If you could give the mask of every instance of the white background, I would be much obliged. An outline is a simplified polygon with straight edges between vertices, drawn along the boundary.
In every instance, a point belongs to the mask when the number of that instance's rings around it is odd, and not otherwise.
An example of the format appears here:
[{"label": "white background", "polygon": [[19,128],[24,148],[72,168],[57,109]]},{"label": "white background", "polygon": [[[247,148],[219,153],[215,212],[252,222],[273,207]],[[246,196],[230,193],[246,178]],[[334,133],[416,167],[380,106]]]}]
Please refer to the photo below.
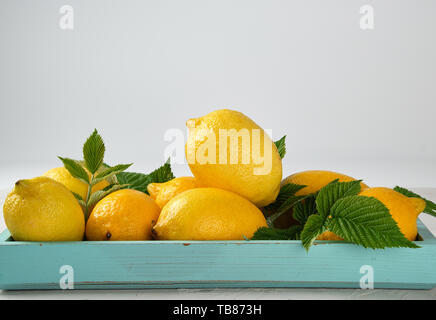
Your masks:
[{"label": "white background", "polygon": [[[169,144],[162,139],[165,131],[173,127],[184,130],[187,118],[201,116],[217,108],[228,107],[244,112],[265,128],[273,130],[273,139],[288,134],[288,154],[284,161],[284,176],[305,169],[327,169],[339,171],[363,179],[372,186],[436,187],[436,154],[434,126],[436,111],[436,47],[434,43],[436,1],[405,1],[306,0],[296,1],[274,0],[226,0],[68,1],[75,11],[75,30],[67,31],[59,29],[59,8],[66,3],[61,1],[2,0],[0,8],[0,187],[10,187],[17,179],[40,175],[51,167],[60,165],[57,155],[80,158],[82,142],[97,127],[107,143],[107,162],[135,163],[133,170],[148,172],[164,162],[164,149]],[[375,11],[375,29],[363,31],[359,26],[359,7],[371,3]],[[177,175],[189,174],[188,166],[178,165],[174,168]]]}]

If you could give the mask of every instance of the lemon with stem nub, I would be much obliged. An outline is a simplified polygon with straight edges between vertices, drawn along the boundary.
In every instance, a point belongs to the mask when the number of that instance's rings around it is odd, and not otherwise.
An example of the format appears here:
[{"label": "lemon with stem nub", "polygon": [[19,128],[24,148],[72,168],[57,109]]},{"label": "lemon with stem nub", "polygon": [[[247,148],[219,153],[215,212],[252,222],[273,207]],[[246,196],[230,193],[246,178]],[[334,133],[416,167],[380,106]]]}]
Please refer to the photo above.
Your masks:
[{"label": "lemon with stem nub", "polygon": [[5,222],[14,240],[19,241],[79,241],[83,239],[85,227],[85,221],[83,211],[72,193],[62,184],[50,178],[44,177],[38,177],[27,180],[19,180],[15,185],[14,189],[7,197],[4,204],[3,210]]},{"label": "lemon with stem nub", "polygon": [[186,146],[186,154],[189,166],[199,186],[219,188],[233,192],[247,199],[260,208],[274,202],[280,190],[280,184],[282,176],[282,162],[276,146],[266,132],[252,120],[242,113],[232,110],[224,109],[212,112],[202,117],[188,120],[186,124],[189,129],[188,140]]}]

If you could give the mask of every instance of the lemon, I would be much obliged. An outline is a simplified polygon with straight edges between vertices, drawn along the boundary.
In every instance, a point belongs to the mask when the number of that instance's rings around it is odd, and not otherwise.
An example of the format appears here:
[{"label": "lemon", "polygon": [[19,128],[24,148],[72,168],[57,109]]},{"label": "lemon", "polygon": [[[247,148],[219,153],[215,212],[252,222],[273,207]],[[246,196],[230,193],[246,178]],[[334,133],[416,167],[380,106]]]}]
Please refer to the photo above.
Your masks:
[{"label": "lemon", "polygon": [[[80,180],[73,177],[65,167],[58,167],[51,169],[42,175],[53,179],[63,184],[71,191],[79,195],[84,199],[86,199],[88,190],[88,185]],[[110,184],[105,180],[103,180],[92,187],[92,192],[104,189],[104,188]],[[91,176],[89,172],[88,171],[88,175]]]},{"label": "lemon", "polygon": [[253,204],[244,198],[234,193],[225,190],[213,188],[196,188],[184,192],[174,197],[165,205],[153,230],[156,238],[162,240],[243,240],[244,236],[250,238],[259,227],[267,227],[266,221],[261,211]]},{"label": "lemon", "polygon": [[[292,174],[286,178],[282,182],[282,186],[290,183],[302,185],[306,185],[306,187],[298,191],[295,195],[307,195],[319,191],[323,187],[333,181],[337,179],[341,182],[348,182],[357,180],[353,178],[344,174],[331,171],[321,170],[309,170]],[[362,191],[363,190],[369,187],[362,182],[361,187]]]},{"label": "lemon", "polygon": [[160,209],[153,199],[145,193],[139,191],[128,189],[123,189],[110,194],[98,202],[92,211],[88,219],[86,227],[86,236],[87,240],[97,241],[108,240],[149,240],[152,238],[151,231],[152,222],[157,220],[159,215]]},{"label": "lemon", "polygon": [[408,197],[392,189],[381,187],[368,188],[359,194],[363,196],[373,197],[381,201],[389,210],[392,217],[397,223],[400,230],[406,238],[412,241],[416,240],[417,234],[417,219],[419,215],[425,208],[426,204],[424,200],[419,198],[414,198]]},{"label": "lemon", "polygon": [[19,241],[79,241],[83,239],[85,224],[83,211],[73,195],[64,185],[52,179],[45,177],[37,177],[37,178],[26,180],[20,180],[16,182],[14,190],[8,195],[5,201],[3,209],[4,217],[6,224],[14,240]]},{"label": "lemon", "polygon": [[186,146],[186,154],[189,166],[199,186],[218,188],[234,192],[246,198],[259,207],[266,206],[275,200],[279,192],[282,175],[282,165],[280,156],[275,145],[265,131],[246,115],[236,111],[224,109],[212,112],[205,116],[187,121],[187,126],[189,130],[188,140]]},{"label": "lemon", "polygon": [[147,186],[147,190],[150,195],[156,202],[161,209],[162,209],[167,202],[172,198],[178,194],[184,191],[198,187],[194,177],[178,177],[164,183],[151,183]]}]

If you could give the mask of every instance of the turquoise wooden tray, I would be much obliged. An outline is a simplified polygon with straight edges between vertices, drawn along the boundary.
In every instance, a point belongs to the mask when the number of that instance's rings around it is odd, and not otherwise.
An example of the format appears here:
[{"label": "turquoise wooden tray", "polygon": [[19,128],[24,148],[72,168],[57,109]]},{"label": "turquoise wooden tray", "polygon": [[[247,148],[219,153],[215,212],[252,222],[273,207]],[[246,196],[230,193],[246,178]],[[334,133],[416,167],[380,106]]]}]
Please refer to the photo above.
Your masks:
[{"label": "turquoise wooden tray", "polygon": [[366,249],[342,242],[317,241],[308,254],[302,247],[300,241],[145,241],[123,242],[14,242],[6,230],[0,236],[0,289],[60,289],[60,282],[64,274],[61,266],[71,266],[73,279],[74,289],[122,289],[145,288],[204,288],[227,287],[302,287],[359,288],[361,279],[367,272],[361,273],[362,266],[370,266],[373,271],[375,288],[430,289],[436,285],[436,240],[423,224],[419,222],[419,233],[423,240],[417,242],[421,249],[411,249],[401,248],[378,250]]}]

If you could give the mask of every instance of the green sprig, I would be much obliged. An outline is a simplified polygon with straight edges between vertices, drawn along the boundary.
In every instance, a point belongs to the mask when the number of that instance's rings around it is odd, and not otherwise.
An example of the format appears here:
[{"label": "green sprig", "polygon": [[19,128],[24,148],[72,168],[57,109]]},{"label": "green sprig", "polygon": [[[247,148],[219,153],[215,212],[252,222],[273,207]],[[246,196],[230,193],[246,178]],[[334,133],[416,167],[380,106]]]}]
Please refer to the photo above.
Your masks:
[{"label": "green sprig", "polygon": [[[83,209],[86,221],[88,219],[90,212],[97,202],[112,192],[129,186],[125,184],[120,184],[117,182],[111,184],[110,188],[106,188],[92,193],[92,187],[98,183],[104,180],[109,182],[113,182],[116,175],[129,168],[132,164],[121,164],[113,167],[109,167],[103,164],[105,150],[105,146],[102,138],[95,129],[94,131],[84,144],[83,149],[84,161],[77,161],[69,158],[57,157],[63,162],[64,166],[74,178],[76,178],[87,184],[88,188],[86,197],[84,200],[79,194],[73,194]],[[88,174],[90,171],[90,177]]]},{"label": "green sprig", "polygon": [[279,140],[274,142],[276,146],[280,156],[283,159],[286,153],[286,144],[285,146],[286,135],[279,139]]}]

